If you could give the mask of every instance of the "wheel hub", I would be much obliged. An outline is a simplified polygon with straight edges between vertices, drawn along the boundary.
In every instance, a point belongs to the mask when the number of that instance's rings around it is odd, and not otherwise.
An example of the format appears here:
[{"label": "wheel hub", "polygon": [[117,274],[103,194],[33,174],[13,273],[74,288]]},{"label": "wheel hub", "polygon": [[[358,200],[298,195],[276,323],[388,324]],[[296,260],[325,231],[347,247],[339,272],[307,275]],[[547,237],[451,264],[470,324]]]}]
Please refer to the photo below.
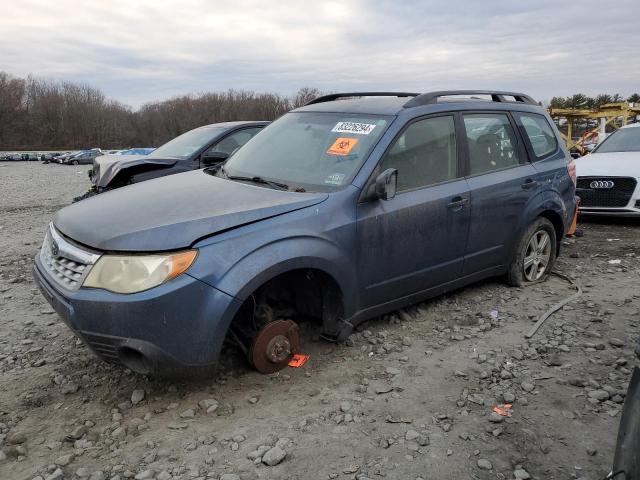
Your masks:
[{"label": "wheel hub", "polygon": [[288,338],[282,335],[278,335],[270,340],[266,348],[266,354],[268,359],[273,363],[277,363],[281,362],[286,359],[288,359],[291,354],[291,346],[290,342]]},{"label": "wheel hub", "polygon": [[274,373],[286,367],[293,354],[297,353],[299,348],[299,329],[296,323],[290,320],[277,320],[267,324],[259,331],[254,340],[249,354],[250,360],[258,371],[262,373]]}]

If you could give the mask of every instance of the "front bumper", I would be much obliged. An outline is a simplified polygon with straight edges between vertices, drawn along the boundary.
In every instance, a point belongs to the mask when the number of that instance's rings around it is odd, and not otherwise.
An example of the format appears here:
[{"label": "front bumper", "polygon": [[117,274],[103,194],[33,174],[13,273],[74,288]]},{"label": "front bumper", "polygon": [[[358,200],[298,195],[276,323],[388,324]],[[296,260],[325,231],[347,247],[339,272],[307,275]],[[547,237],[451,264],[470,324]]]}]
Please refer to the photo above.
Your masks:
[{"label": "front bumper", "polygon": [[640,217],[640,185],[627,205],[623,207],[602,207],[590,206],[586,207],[581,205],[579,209],[579,213],[585,215],[613,216],[624,217]]},{"label": "front bumper", "polygon": [[579,213],[585,215],[613,216],[624,217],[636,217],[640,216],[640,179],[632,177],[596,176],[586,176],[582,177],[578,177],[578,183],[594,180],[611,180],[616,182],[620,181],[632,182],[631,188],[621,193],[614,193],[613,197],[608,195],[593,198],[593,190],[586,188],[577,188],[577,194],[585,198],[585,192],[591,196],[591,202],[582,202],[579,209]]},{"label": "front bumper", "polygon": [[628,217],[640,217],[640,210],[616,209],[605,209],[585,208],[581,208],[579,212],[581,215],[596,216]]},{"label": "front bumper", "polygon": [[240,305],[240,301],[186,274],[182,275],[167,283],[143,292],[125,295],[112,293],[101,289],[80,288],[76,291],[64,291],[49,280],[37,254],[33,271],[34,278],[43,295],[71,330],[105,361],[122,364],[133,370],[144,374],[153,372],[170,375],[188,370],[208,370],[215,366],[228,326]]}]

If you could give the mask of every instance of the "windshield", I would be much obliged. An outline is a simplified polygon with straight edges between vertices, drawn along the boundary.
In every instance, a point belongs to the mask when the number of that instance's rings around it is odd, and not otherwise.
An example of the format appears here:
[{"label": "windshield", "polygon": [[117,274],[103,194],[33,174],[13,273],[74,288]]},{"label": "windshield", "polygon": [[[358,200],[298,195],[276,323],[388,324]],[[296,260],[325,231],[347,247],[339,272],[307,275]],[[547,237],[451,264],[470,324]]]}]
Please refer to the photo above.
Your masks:
[{"label": "windshield", "polygon": [[391,121],[392,117],[341,113],[294,112],[285,115],[266,128],[234,154],[226,163],[224,168],[228,176],[258,177],[286,184],[292,191],[299,187],[309,191],[330,191],[347,184],[357,172],[359,167]]},{"label": "windshield", "polygon": [[640,151],[640,127],[633,127],[629,128],[623,128],[614,132],[605,139],[592,153],[630,152],[635,152]]},{"label": "windshield", "polygon": [[221,128],[202,127],[187,132],[177,137],[161,146],[148,155],[148,158],[174,158],[185,159],[206,146],[212,139],[220,134],[225,129]]}]

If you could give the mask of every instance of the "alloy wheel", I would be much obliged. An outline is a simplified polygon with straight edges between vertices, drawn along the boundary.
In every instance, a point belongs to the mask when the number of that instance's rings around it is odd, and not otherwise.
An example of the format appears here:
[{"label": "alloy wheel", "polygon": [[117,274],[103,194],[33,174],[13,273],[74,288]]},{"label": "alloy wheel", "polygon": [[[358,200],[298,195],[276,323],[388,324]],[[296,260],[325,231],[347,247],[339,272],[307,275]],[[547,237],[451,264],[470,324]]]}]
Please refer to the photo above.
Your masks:
[{"label": "alloy wheel", "polygon": [[545,230],[538,230],[532,235],[526,248],[523,265],[524,275],[527,280],[531,282],[539,280],[545,274],[551,258],[551,239],[549,233]]}]

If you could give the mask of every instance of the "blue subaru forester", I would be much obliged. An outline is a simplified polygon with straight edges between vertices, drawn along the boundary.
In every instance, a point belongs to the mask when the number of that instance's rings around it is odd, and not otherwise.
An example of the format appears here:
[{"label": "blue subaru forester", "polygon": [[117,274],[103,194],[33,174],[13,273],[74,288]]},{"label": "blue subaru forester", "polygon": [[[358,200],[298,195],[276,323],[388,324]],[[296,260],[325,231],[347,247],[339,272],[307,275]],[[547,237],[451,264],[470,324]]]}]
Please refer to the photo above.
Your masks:
[{"label": "blue subaru forester", "polygon": [[387,92],[349,93],[324,96],[281,117],[240,148],[223,165],[158,179],[99,195],[60,210],[50,224],[41,250],[35,258],[34,275],[45,297],[72,330],[101,357],[141,373],[207,372],[216,364],[224,339],[236,344],[260,372],[274,372],[284,367],[299,348],[298,321],[318,319],[325,339],[343,341],[359,322],[488,277],[501,276],[512,286],[541,281],[551,269],[575,210],[575,169],[551,119],[529,96],[518,93],[486,91],[446,91],[420,94]]}]

